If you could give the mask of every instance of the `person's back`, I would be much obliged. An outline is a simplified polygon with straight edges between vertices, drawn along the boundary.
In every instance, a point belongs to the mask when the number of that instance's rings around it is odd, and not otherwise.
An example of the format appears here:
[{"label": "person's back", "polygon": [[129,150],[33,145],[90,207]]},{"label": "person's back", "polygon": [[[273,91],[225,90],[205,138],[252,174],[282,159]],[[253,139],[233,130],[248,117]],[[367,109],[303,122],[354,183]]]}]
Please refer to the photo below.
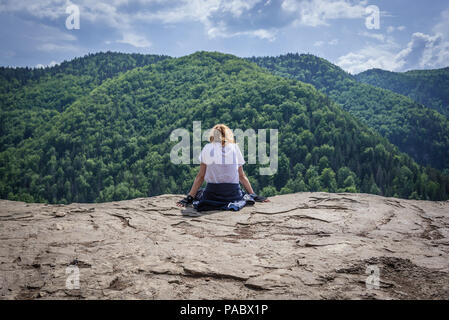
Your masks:
[{"label": "person's back", "polygon": [[201,162],[207,165],[205,177],[205,181],[208,183],[239,183],[239,179],[238,168],[245,163],[243,156],[238,145],[234,143],[229,143],[223,146],[218,142],[212,142],[205,145],[199,158]]},{"label": "person's back", "polygon": [[[206,144],[202,150],[199,159],[201,163],[199,172],[196,177],[191,189],[186,198],[177,203],[178,206],[185,206],[193,202],[194,207],[199,211],[219,209],[230,210],[238,210],[243,207],[246,203],[254,203],[254,201],[265,201],[266,199],[255,194],[248,179],[245,174],[242,167],[245,162],[242,154],[237,144],[235,143],[232,131],[225,124],[217,124],[211,131],[209,139],[210,143]],[[239,181],[243,184],[248,194],[245,194],[240,187]],[[205,189],[199,189],[204,181],[208,182]]]}]

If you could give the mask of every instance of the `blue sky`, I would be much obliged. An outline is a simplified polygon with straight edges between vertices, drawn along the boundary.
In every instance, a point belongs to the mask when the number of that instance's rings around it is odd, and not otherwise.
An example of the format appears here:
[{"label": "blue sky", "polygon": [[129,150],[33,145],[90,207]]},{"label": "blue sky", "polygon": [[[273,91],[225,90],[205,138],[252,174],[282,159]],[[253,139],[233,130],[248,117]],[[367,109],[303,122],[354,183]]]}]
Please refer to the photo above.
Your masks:
[{"label": "blue sky", "polygon": [[[395,71],[415,69],[449,67],[449,1],[445,0],[394,0],[386,1],[362,0],[211,0],[71,0],[0,0],[0,66],[47,66],[98,51],[113,51],[164,54],[174,56],[183,56],[199,50],[216,51],[234,54],[241,57],[285,54],[289,52],[311,53],[327,59],[353,74],[375,67]],[[66,21],[70,14],[65,11],[71,4],[79,7],[80,29],[70,29],[66,28]],[[379,29],[368,28],[365,20],[371,16],[367,9],[375,5],[380,11]]]}]

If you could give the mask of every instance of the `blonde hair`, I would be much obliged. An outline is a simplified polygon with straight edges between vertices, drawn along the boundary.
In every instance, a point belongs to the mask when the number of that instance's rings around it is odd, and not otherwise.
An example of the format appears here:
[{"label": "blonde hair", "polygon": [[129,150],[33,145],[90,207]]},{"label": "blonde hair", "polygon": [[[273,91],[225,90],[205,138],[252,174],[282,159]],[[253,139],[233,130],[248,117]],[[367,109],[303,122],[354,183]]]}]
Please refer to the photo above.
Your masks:
[{"label": "blonde hair", "polygon": [[228,143],[235,143],[234,136],[232,130],[227,126],[223,124],[217,124],[211,129],[209,137],[209,141],[212,142],[221,142],[221,145],[224,146]]}]

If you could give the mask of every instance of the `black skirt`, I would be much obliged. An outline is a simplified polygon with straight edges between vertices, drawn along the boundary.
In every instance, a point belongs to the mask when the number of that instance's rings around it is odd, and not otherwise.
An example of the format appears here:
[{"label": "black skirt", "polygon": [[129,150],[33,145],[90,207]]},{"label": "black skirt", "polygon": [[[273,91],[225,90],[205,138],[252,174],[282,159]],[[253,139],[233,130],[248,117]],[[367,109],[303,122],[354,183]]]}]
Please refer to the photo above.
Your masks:
[{"label": "black skirt", "polygon": [[244,193],[238,183],[208,183],[206,188],[202,188],[196,193],[195,200],[193,203],[194,208],[199,211],[218,210],[229,210],[238,211],[246,205],[249,204],[254,204],[252,197]]}]

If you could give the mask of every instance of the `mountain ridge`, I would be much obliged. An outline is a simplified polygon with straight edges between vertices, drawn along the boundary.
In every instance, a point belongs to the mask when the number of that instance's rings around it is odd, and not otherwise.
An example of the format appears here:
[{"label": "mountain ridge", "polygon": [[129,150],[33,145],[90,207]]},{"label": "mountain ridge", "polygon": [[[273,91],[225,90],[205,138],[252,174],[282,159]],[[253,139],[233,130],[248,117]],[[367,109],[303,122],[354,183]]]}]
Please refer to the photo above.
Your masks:
[{"label": "mountain ridge", "polygon": [[309,54],[288,54],[275,57],[258,57],[248,58],[252,61],[276,74],[292,78],[312,84],[319,90],[327,95],[344,109],[385,137],[402,151],[408,154],[419,163],[425,166],[429,165],[441,170],[449,168],[449,120],[443,115],[438,112],[393,91],[358,82],[356,77],[346,72],[342,69],[326,60]]},{"label": "mountain ridge", "polygon": [[194,120],[201,120],[205,127],[211,127],[217,122],[224,122],[235,128],[284,128],[280,147],[279,172],[272,177],[254,175],[259,166],[249,165],[247,170],[252,183],[258,191],[266,195],[304,191],[359,191],[428,199],[447,199],[449,184],[437,171],[422,168],[369,128],[360,123],[312,86],[299,81],[276,76],[252,63],[234,56],[218,53],[199,52],[186,57],[167,59],[142,67],[135,68],[104,82],[60,112],[56,112],[52,121],[41,123],[34,136],[0,153],[0,193],[2,197],[17,200],[59,202],[100,202],[173,192],[185,192],[196,174],[195,167],[170,165],[169,156],[171,145],[166,140],[172,130],[180,127],[189,128]]},{"label": "mountain ridge", "polygon": [[387,89],[409,97],[414,100],[422,104],[439,112],[449,118],[449,67],[444,68],[427,70],[412,70],[405,72],[392,72],[379,69],[370,69],[355,76],[357,81],[373,85]]}]

